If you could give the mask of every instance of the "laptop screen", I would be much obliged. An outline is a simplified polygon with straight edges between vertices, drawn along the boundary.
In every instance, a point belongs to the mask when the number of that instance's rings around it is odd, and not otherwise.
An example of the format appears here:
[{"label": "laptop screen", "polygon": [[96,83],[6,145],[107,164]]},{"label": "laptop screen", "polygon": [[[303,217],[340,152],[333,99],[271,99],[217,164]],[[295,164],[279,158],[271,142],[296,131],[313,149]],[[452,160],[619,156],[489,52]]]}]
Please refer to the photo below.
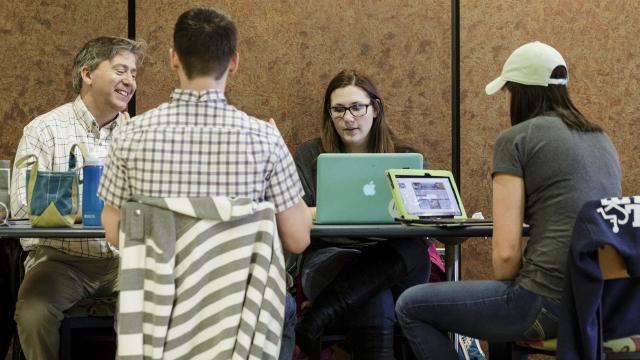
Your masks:
[{"label": "laptop screen", "polygon": [[420,217],[449,217],[460,216],[462,214],[449,177],[428,176],[397,175],[396,178],[398,189],[401,195],[406,210],[409,214]]},{"label": "laptop screen", "polygon": [[392,200],[391,190],[388,186],[385,171],[389,169],[410,169],[421,170],[423,163],[423,158],[421,154],[415,153],[324,153],[319,156],[317,165],[316,224],[390,224],[396,222],[389,212],[389,204]]}]

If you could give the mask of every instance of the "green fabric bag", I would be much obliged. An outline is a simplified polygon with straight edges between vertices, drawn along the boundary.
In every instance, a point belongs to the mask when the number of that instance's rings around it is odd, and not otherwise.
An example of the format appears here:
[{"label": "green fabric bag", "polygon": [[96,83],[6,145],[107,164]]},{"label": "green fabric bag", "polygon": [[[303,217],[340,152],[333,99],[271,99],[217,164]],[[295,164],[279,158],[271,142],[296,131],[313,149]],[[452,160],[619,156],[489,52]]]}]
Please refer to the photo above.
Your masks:
[{"label": "green fabric bag", "polygon": [[69,163],[69,169],[65,171],[43,171],[38,169],[38,159],[34,154],[26,155],[17,160],[15,165],[16,169],[31,167],[27,171],[27,204],[29,211],[29,218],[33,227],[59,227],[70,226],[74,223],[78,213],[78,171],[75,153],[76,146],[80,151],[84,159],[88,154],[86,147],[82,144],[75,144],[70,148]]}]

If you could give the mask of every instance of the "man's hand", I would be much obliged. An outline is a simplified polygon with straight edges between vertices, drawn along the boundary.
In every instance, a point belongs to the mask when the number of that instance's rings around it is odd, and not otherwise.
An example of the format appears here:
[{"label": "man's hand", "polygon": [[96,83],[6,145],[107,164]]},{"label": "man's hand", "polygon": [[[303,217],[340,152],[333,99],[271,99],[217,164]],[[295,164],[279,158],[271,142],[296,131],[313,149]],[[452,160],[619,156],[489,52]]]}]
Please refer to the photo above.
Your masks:
[{"label": "man's hand", "polygon": [[268,121],[268,123],[274,127],[278,133],[280,133],[275,121],[273,118],[270,118]]}]

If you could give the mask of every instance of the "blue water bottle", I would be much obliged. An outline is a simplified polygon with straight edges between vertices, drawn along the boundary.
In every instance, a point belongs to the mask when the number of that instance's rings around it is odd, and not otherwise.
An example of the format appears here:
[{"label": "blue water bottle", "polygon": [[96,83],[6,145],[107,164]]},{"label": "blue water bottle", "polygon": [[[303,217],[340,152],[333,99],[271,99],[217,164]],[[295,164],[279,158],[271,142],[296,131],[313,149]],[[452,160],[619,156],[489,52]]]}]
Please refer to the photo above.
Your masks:
[{"label": "blue water bottle", "polygon": [[103,170],[103,160],[94,154],[89,154],[89,156],[85,161],[83,169],[83,183],[82,206],[82,214],[83,224],[87,226],[101,226],[101,216],[104,205],[104,201],[97,196],[97,192]]}]

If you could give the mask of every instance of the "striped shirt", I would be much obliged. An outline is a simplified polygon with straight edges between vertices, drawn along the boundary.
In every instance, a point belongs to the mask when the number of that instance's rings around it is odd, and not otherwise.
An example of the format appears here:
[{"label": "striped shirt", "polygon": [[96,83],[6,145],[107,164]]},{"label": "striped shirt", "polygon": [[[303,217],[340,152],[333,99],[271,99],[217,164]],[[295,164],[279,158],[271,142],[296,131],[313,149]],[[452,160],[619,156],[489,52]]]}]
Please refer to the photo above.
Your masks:
[{"label": "striped shirt", "polygon": [[303,192],[292,157],[277,129],[266,122],[252,117],[228,104],[221,90],[209,90],[200,92],[178,89],[173,92],[169,101],[129,121],[122,127],[109,152],[98,193],[110,205],[119,208],[134,195],[153,197],[204,197],[217,196],[249,198],[257,202],[270,201],[278,213],[294,205],[301,199]]},{"label": "striped shirt", "polygon": [[[86,106],[79,95],[74,101],[63,105],[47,113],[37,117],[24,128],[22,137],[19,143],[16,155],[16,160],[25,155],[32,154],[38,158],[39,170],[54,171],[68,171],[69,153],[72,145],[76,143],[85,144],[90,152],[105,154],[112,139],[117,131],[120,120],[120,115],[113,121],[100,129],[95,119]],[[20,241],[26,251],[34,250],[38,246],[49,246],[68,254],[85,257],[100,258],[113,257],[115,253],[103,238],[72,239],[25,238]],[[26,169],[14,169],[14,175],[11,180],[11,205],[13,217],[20,218],[28,217],[29,210],[27,206],[26,195]],[[78,149],[76,155],[79,167],[83,165],[82,156]],[[78,199],[81,209],[82,193],[82,185],[79,189]]]}]

